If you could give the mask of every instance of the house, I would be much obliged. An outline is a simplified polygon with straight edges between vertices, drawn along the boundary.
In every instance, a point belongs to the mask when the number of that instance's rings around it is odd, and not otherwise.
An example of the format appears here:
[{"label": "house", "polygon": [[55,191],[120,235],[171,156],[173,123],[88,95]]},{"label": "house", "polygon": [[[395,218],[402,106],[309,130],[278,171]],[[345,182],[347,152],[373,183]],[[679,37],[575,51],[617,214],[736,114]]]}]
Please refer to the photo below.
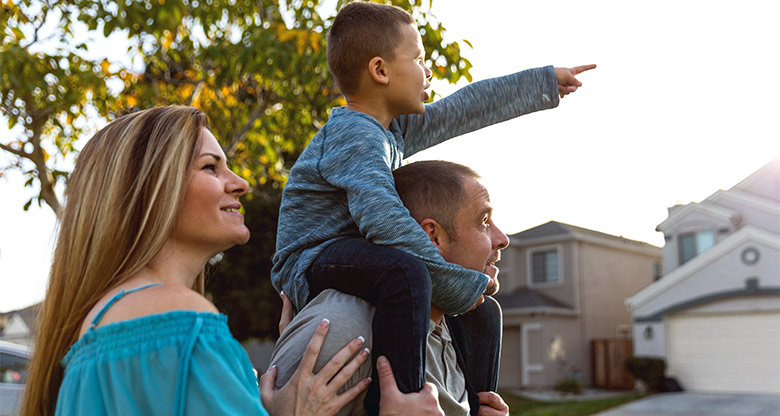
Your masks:
[{"label": "house", "polygon": [[653,245],[553,221],[510,236],[510,246],[502,252],[500,281],[502,289],[496,297],[502,307],[504,329],[499,388],[548,387],[567,377],[579,378],[584,385],[590,385],[592,378],[592,361],[591,342],[597,339],[631,338],[631,316],[624,303],[625,298],[651,283],[660,273],[661,249]]},{"label": "house", "polygon": [[4,341],[29,346],[33,345],[36,326],[37,315],[39,310],[40,304],[37,304],[18,310],[0,313],[0,341]]},{"label": "house", "polygon": [[696,391],[773,393],[780,394],[780,158],[776,158],[729,190],[720,190],[700,202],[669,208],[668,218],[656,227],[664,233],[665,243],[663,251],[664,277],[625,300],[633,315],[635,355],[660,357],[666,359],[668,376],[675,377],[685,389]]}]

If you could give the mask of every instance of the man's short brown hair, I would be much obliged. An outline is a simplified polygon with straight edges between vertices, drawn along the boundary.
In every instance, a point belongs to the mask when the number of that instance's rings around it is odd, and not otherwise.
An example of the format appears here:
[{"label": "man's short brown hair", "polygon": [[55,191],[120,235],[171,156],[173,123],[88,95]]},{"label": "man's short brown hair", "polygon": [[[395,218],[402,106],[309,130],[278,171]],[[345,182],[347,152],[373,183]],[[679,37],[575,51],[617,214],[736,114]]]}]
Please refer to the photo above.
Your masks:
[{"label": "man's short brown hair", "polygon": [[396,189],[402,201],[412,216],[418,223],[427,218],[435,220],[443,226],[449,238],[455,240],[457,236],[455,226],[455,222],[457,214],[466,202],[467,195],[465,185],[465,179],[480,179],[479,175],[469,167],[448,161],[435,160],[433,161],[420,161],[405,165],[393,171]]},{"label": "man's short brown hair", "polygon": [[414,19],[407,11],[395,6],[357,1],[348,4],[341,9],[337,15],[327,37],[327,57],[329,69],[343,95],[348,95],[356,92],[366,65],[372,58],[379,56],[387,60],[395,59],[394,53],[402,38],[401,27],[411,24],[417,25]]}]

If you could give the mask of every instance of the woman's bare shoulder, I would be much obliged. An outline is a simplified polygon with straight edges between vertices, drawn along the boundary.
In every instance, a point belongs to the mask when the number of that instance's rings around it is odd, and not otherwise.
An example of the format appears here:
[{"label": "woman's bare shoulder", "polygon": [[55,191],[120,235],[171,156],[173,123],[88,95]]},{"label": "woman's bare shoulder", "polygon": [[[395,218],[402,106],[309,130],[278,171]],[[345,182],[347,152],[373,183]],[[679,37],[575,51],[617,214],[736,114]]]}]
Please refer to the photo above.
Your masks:
[{"label": "woman's bare shoulder", "polygon": [[135,294],[134,304],[138,306],[140,310],[147,311],[147,314],[162,313],[177,310],[189,310],[199,312],[209,312],[218,313],[218,311],[212,303],[202,295],[187,287],[176,285],[161,285],[150,287],[125,296],[129,298]]},{"label": "woman's bare shoulder", "polygon": [[[129,320],[146,316],[181,310],[199,312],[218,313],[216,307],[205,297],[191,289],[180,285],[167,285],[150,286],[134,292],[125,294],[107,309],[97,325],[98,327],[113,323]],[[118,293],[122,290],[128,291],[135,288],[131,285],[123,285],[109,291],[96,305],[89,313],[82,326],[82,333],[86,332],[92,321],[99,311]]]}]

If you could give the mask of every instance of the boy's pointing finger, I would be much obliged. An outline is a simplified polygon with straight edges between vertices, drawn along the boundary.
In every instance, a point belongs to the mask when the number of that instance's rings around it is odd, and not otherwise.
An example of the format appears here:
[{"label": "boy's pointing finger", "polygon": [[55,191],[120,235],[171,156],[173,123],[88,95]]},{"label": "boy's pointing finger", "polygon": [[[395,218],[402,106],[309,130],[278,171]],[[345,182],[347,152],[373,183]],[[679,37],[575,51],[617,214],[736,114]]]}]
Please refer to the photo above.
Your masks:
[{"label": "boy's pointing finger", "polygon": [[571,69],[574,75],[593,69],[595,69],[597,65],[595,64],[588,64],[590,65],[585,65],[579,66],[572,68]]}]

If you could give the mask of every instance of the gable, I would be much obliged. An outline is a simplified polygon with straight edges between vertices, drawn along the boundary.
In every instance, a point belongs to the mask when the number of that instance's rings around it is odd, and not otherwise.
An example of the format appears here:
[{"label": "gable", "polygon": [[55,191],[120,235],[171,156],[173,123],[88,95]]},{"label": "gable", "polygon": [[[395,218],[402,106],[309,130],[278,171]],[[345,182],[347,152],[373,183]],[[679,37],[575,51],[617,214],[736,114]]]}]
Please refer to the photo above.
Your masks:
[{"label": "gable", "polygon": [[729,226],[737,218],[737,214],[731,209],[710,204],[706,200],[701,203],[692,203],[669,211],[669,217],[657,226],[655,230],[670,234],[676,234],[682,232],[694,231],[705,227],[713,229]]},{"label": "gable", "polygon": [[[760,292],[766,289],[780,288],[780,238],[775,234],[753,227],[744,227],[721,241],[713,247],[674,270],[664,277],[627,299],[626,304],[633,312],[635,319],[653,316],[678,305],[692,305],[695,300],[714,299],[721,295],[728,294],[738,295],[749,292],[749,286]],[[758,259],[751,264],[751,253],[758,253]]]},{"label": "gable", "polygon": [[3,337],[20,336],[25,336],[30,334],[30,330],[29,328],[19,314],[13,314],[8,321],[1,333]]}]

